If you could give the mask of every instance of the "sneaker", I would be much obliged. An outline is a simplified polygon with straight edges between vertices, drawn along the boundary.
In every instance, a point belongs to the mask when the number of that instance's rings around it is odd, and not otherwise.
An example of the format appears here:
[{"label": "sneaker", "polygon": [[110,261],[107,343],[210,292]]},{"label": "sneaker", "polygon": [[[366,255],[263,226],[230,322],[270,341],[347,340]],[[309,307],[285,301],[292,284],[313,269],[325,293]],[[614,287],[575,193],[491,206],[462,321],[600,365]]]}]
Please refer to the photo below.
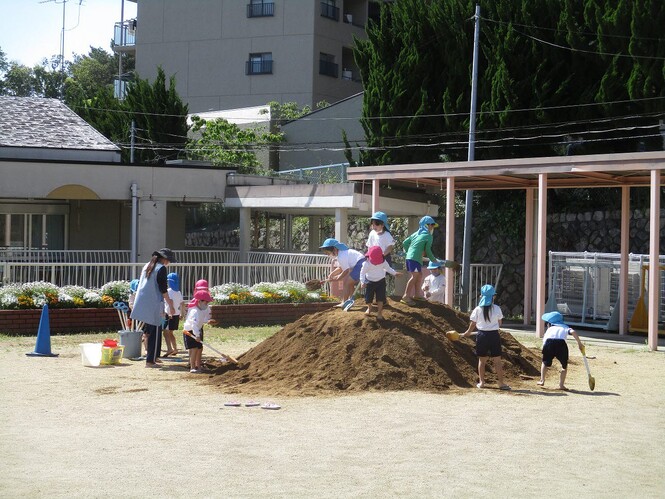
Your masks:
[{"label": "sneaker", "polygon": [[190,369],[190,371],[188,372],[193,373],[198,373],[202,372],[198,369]]}]

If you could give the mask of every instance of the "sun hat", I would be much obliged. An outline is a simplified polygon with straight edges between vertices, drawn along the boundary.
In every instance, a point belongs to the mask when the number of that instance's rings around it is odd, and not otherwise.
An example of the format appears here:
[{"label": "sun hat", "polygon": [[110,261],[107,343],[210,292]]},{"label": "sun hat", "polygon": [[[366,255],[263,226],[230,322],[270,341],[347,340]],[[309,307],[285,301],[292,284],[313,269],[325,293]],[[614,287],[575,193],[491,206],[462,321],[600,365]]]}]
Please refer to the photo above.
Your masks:
[{"label": "sun hat", "polygon": [[207,291],[209,288],[208,281],[204,279],[199,279],[195,284],[195,292],[202,289]]},{"label": "sun hat", "polygon": [[202,289],[195,292],[192,300],[188,303],[188,308],[192,308],[196,307],[198,302],[201,301],[212,302],[213,300],[209,292]]},{"label": "sun hat", "polygon": [[129,285],[130,291],[135,293],[137,291],[139,283],[139,281],[138,279],[134,279],[132,280],[131,280]]},{"label": "sun hat", "polygon": [[481,298],[477,306],[488,306],[492,304],[492,297],[496,294],[494,287],[488,284],[481,287]]},{"label": "sun hat", "polygon": [[177,261],[174,253],[171,249],[167,248],[162,248],[152,253],[152,256],[156,256],[169,260],[170,263],[177,263]]},{"label": "sun hat", "polygon": [[438,227],[438,225],[435,221],[431,216],[425,216],[423,217],[422,217],[419,223],[419,226],[422,227],[432,224],[436,227]]},{"label": "sun hat", "polygon": [[384,260],[383,249],[379,246],[371,246],[366,254],[366,255],[370,263],[374,265],[381,265]]},{"label": "sun hat", "polygon": [[334,238],[327,238],[320,247],[320,249],[327,249],[336,248],[341,251],[350,249],[348,247],[348,246],[340,242]]},{"label": "sun hat", "polygon": [[386,231],[389,231],[388,217],[387,216],[384,212],[378,211],[377,211],[370,217],[370,221],[372,220],[376,220],[381,221]]},{"label": "sun hat", "polygon": [[542,315],[542,320],[550,324],[563,324],[564,322],[563,317],[561,313],[557,311],[552,311],[546,313]]},{"label": "sun hat", "polygon": [[168,287],[169,287],[174,291],[180,291],[179,278],[177,274],[178,273],[169,273],[167,276]]},{"label": "sun hat", "polygon": [[432,261],[431,260],[426,268],[431,270],[434,269],[440,269],[442,265],[442,263],[438,261],[434,262]]}]

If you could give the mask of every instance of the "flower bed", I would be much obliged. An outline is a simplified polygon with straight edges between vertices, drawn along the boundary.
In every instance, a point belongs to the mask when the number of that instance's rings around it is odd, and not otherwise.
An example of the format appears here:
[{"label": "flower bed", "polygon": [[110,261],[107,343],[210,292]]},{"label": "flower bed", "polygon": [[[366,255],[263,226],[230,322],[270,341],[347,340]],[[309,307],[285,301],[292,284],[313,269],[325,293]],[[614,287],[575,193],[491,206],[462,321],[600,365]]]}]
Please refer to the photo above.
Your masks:
[{"label": "flower bed", "polygon": [[[213,318],[220,327],[239,326],[254,326],[284,324],[295,321],[304,315],[329,309],[334,306],[335,302],[320,302],[318,303],[285,303],[234,305],[213,305],[211,309]],[[112,308],[80,308],[78,309],[49,309],[50,328],[51,334],[98,331],[117,331],[120,325],[116,310]],[[30,310],[0,310],[0,333],[8,334],[37,334],[42,311],[38,309]]]}]

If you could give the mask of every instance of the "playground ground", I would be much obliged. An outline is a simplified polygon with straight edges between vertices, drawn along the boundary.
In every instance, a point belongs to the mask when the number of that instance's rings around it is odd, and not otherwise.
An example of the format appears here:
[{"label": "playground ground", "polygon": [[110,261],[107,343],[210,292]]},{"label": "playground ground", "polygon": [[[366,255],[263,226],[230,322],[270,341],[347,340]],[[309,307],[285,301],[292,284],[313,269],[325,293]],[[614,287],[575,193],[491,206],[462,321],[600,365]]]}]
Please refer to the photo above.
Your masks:
[{"label": "playground ground", "polygon": [[[276,398],[263,394],[255,400],[280,404],[281,410],[224,406],[229,400],[249,401],[249,397],[225,394],[206,382],[206,376],[185,373],[180,360],[166,361],[164,369],[145,369],[142,363],[124,360],[121,366],[83,368],[77,343],[106,336],[52,337],[55,358],[26,357],[35,345],[35,337],[0,337],[0,497],[223,497],[481,497],[540,497],[552,495],[588,497],[661,497],[665,488],[665,418],[665,354],[647,350],[643,337],[629,337],[617,342],[617,336],[582,332],[597,388],[591,393],[579,353],[572,348],[567,393],[555,390],[555,373],[551,373],[545,390],[534,386],[505,393],[494,389],[464,389],[442,394],[418,392],[370,392],[359,395]],[[256,342],[241,340],[216,345],[236,355],[254,346]],[[526,346],[538,348],[538,341],[532,331],[510,331]]]}]

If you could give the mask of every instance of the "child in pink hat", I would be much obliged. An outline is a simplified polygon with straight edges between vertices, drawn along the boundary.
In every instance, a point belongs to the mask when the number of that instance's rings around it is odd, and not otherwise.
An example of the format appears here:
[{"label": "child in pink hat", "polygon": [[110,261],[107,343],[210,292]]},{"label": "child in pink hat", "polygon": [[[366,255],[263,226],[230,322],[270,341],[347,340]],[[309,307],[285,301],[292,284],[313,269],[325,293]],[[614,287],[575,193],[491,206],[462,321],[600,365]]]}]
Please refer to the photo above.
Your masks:
[{"label": "child in pink hat", "polygon": [[397,275],[401,275],[401,273],[394,270],[385,259],[383,249],[379,246],[371,246],[368,251],[360,272],[360,281],[365,289],[365,299],[367,306],[366,315],[370,316],[373,308],[372,303],[376,297],[377,313],[377,319],[381,320],[384,318],[382,314],[383,307],[386,302],[386,274]]},{"label": "child in pink hat", "polygon": [[201,373],[201,367],[203,332],[203,327],[211,318],[211,312],[208,304],[213,301],[210,293],[206,290],[195,291],[194,296],[188,305],[188,311],[183,328],[196,338],[187,335],[183,335],[185,347],[189,351],[190,369],[190,373]]}]

